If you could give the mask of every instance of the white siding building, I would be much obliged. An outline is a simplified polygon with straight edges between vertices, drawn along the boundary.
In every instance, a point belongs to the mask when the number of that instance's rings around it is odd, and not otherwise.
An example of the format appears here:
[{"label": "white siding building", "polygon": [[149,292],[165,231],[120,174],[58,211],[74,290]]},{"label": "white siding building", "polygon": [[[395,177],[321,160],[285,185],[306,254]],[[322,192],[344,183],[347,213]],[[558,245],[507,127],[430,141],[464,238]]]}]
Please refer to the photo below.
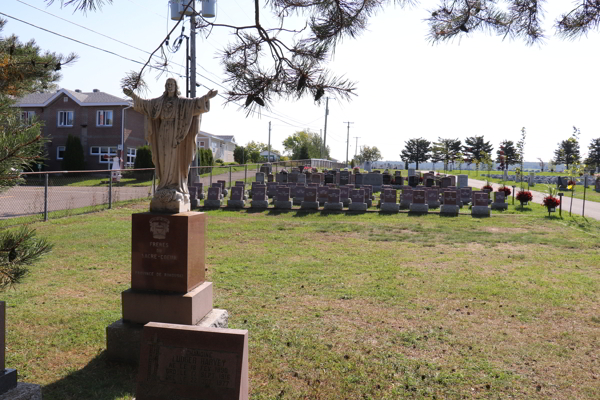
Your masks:
[{"label": "white siding building", "polygon": [[236,145],[235,139],[233,135],[213,135],[201,130],[197,136],[197,144],[198,148],[211,149],[214,160],[221,159],[225,162],[234,162],[234,152]]}]

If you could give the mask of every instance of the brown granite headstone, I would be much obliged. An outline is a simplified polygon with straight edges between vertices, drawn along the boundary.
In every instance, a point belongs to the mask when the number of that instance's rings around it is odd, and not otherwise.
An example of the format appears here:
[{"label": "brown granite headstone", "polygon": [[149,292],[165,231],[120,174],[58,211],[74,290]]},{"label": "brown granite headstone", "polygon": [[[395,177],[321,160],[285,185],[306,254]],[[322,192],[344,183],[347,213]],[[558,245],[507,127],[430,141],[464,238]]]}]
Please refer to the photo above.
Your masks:
[{"label": "brown granite headstone", "polygon": [[205,278],[205,214],[198,212],[188,212],[176,214],[161,214],[148,212],[132,214],[132,267],[131,286],[133,290],[148,291],[160,291],[186,293],[202,283]]},{"label": "brown granite headstone", "polygon": [[217,186],[210,187],[208,190],[207,199],[210,200],[220,200],[221,192],[221,188],[219,184],[217,183],[212,184]]},{"label": "brown granite headstone", "polygon": [[327,200],[327,202],[332,203],[339,203],[340,201],[340,189],[331,189],[331,187],[328,191]]},{"label": "brown granite headstone", "polygon": [[487,207],[488,205],[489,194],[482,191],[480,192],[473,192],[473,200],[474,206],[483,206]]},{"label": "brown granite headstone", "polygon": [[443,192],[443,201],[445,205],[457,205],[457,200],[458,202],[457,195],[457,191],[453,190],[447,190]]},{"label": "brown granite headstone", "polygon": [[343,201],[346,199],[350,198],[349,197],[350,188],[346,187],[340,187],[340,200]]},{"label": "brown granite headstone", "polygon": [[290,200],[290,189],[289,187],[285,187],[279,186],[281,187],[277,187],[277,193],[276,195],[277,201],[286,202]]},{"label": "brown granite headstone", "polygon": [[241,186],[233,186],[231,189],[230,199],[232,200],[239,201],[243,200],[243,195],[244,197],[243,191],[244,193],[244,188]]},{"label": "brown granite headstone", "polygon": [[384,192],[384,202],[387,203],[396,204],[397,196],[397,191],[394,189],[385,189]]},{"label": "brown granite headstone", "polygon": [[427,202],[427,203],[434,202],[438,202],[439,200],[439,194],[437,189],[430,189],[432,190],[428,190],[426,194]]},{"label": "brown granite headstone", "polygon": [[414,190],[413,193],[413,203],[416,204],[425,204],[425,191],[421,190]]},{"label": "brown granite headstone", "polygon": [[316,202],[317,200],[317,188],[315,187],[308,187],[305,189],[304,200],[304,201],[309,202]]},{"label": "brown granite headstone", "polygon": [[355,189],[350,191],[350,197],[352,201],[352,203],[365,203],[365,190],[363,189]]},{"label": "brown granite headstone", "polygon": [[136,400],[247,400],[249,396],[248,373],[248,331],[244,330],[213,328],[203,328],[196,326],[159,323],[151,322],[143,327],[141,351],[136,393]]}]

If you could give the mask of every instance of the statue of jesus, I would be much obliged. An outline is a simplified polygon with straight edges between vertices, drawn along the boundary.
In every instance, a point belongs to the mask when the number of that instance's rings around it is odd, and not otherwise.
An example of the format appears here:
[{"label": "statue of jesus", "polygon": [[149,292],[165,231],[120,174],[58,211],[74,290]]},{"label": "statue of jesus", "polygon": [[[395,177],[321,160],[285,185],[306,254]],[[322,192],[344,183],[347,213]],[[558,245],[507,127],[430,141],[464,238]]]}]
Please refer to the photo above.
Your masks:
[{"label": "statue of jesus", "polygon": [[176,213],[190,211],[190,202],[187,182],[189,169],[196,152],[196,136],[200,128],[201,114],[210,111],[210,99],[217,95],[217,91],[211,89],[205,96],[190,99],[179,96],[178,86],[175,79],[169,77],[165,84],[165,91],[161,97],[148,100],[142,99],[136,95],[129,89],[123,89],[124,93],[134,100],[134,109],[146,116],[146,127],[145,138],[150,144],[152,151],[152,159],[155,166],[159,184],[150,206],[150,211]]}]

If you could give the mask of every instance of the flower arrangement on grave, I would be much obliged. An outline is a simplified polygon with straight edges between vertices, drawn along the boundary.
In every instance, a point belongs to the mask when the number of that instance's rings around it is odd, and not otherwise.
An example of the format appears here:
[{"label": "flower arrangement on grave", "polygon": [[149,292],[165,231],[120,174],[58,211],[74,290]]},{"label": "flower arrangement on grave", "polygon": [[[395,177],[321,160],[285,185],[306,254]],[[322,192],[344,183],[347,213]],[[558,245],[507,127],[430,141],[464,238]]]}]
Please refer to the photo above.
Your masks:
[{"label": "flower arrangement on grave", "polygon": [[549,195],[549,196],[544,197],[542,205],[548,208],[549,209],[554,208],[560,205],[560,200],[557,198],[553,196]]},{"label": "flower arrangement on grave", "polygon": [[[577,183],[573,180],[569,180],[568,182],[568,186],[575,186],[576,184]],[[569,189],[571,189],[570,187]]]},{"label": "flower arrangement on grave", "polygon": [[500,187],[497,191],[499,192],[502,191],[505,193],[505,197],[507,197],[507,198],[511,195],[512,191],[509,187],[503,186],[504,187]]},{"label": "flower arrangement on grave", "polygon": [[424,180],[423,177],[419,177],[419,182],[422,183],[423,183]]},{"label": "flower arrangement on grave", "polygon": [[360,169],[357,165],[356,167],[353,168],[353,173],[355,174],[359,173]]},{"label": "flower arrangement on grave", "polygon": [[489,190],[491,192],[493,191],[493,187],[488,183],[482,187],[482,190]]},{"label": "flower arrangement on grave", "polygon": [[516,199],[521,202],[521,205],[523,205],[530,201],[532,201],[533,197],[531,192],[530,191],[526,191],[522,190],[518,192],[516,196]]},{"label": "flower arrangement on grave", "polygon": [[315,167],[312,168],[312,173],[317,173],[318,171],[319,170]]}]

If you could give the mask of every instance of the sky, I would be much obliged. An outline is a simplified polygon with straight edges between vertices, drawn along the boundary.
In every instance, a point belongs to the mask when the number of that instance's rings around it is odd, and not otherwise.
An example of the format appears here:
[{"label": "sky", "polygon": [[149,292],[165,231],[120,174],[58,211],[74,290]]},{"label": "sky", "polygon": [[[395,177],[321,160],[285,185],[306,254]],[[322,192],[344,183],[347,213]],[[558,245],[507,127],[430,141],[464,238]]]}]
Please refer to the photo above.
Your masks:
[{"label": "sky", "polygon": [[[400,153],[408,139],[464,138],[481,135],[494,146],[494,154],[502,140],[519,141],[522,127],[526,128],[525,161],[536,161],[540,158],[547,162],[553,157],[559,142],[570,137],[574,126],[580,129],[581,154],[586,155],[591,139],[600,138],[599,81],[596,77],[600,67],[600,32],[572,41],[554,37],[552,26],[557,16],[571,7],[573,2],[548,0],[544,27],[548,36],[543,44],[533,46],[480,32],[451,42],[433,45],[426,40],[428,26],[424,20],[437,2],[425,0],[411,9],[389,6],[369,21],[368,30],[356,39],[345,39],[336,50],[327,68],[356,82],[356,95],[350,101],[330,99],[326,141],[334,158],[345,161],[347,152],[350,159],[363,146],[378,146],[385,161],[400,161]],[[128,71],[139,70],[176,22],[169,19],[168,0],[115,0],[98,11],[83,14],[72,7],[61,8],[59,0],[50,6],[41,0],[2,0],[1,17],[9,20],[1,35],[16,34],[22,42],[34,39],[42,49],[65,54],[75,51],[79,56],[78,62],[62,69],[61,88],[86,91],[97,89],[121,97],[120,81]],[[270,110],[247,117],[245,110],[217,96],[211,103],[211,111],[203,116],[201,130],[218,135],[233,135],[237,143],[243,145],[250,141],[268,143],[271,121],[271,148],[283,151],[283,139],[304,128],[321,134],[325,123],[325,102],[315,103],[311,98],[276,102]],[[198,97],[215,88],[223,94],[227,89],[217,53],[232,40],[231,31],[216,27],[208,38],[197,37],[197,49]],[[246,0],[217,0],[217,24],[248,25],[253,23],[253,2]],[[145,97],[150,98],[161,96],[167,76],[174,76],[184,88],[185,67],[185,51],[183,45],[177,53],[169,54],[172,73],[145,75],[150,88]],[[260,14],[275,27],[275,20],[269,18],[269,9],[263,9]],[[289,20],[290,26],[302,24],[301,18]]]}]

